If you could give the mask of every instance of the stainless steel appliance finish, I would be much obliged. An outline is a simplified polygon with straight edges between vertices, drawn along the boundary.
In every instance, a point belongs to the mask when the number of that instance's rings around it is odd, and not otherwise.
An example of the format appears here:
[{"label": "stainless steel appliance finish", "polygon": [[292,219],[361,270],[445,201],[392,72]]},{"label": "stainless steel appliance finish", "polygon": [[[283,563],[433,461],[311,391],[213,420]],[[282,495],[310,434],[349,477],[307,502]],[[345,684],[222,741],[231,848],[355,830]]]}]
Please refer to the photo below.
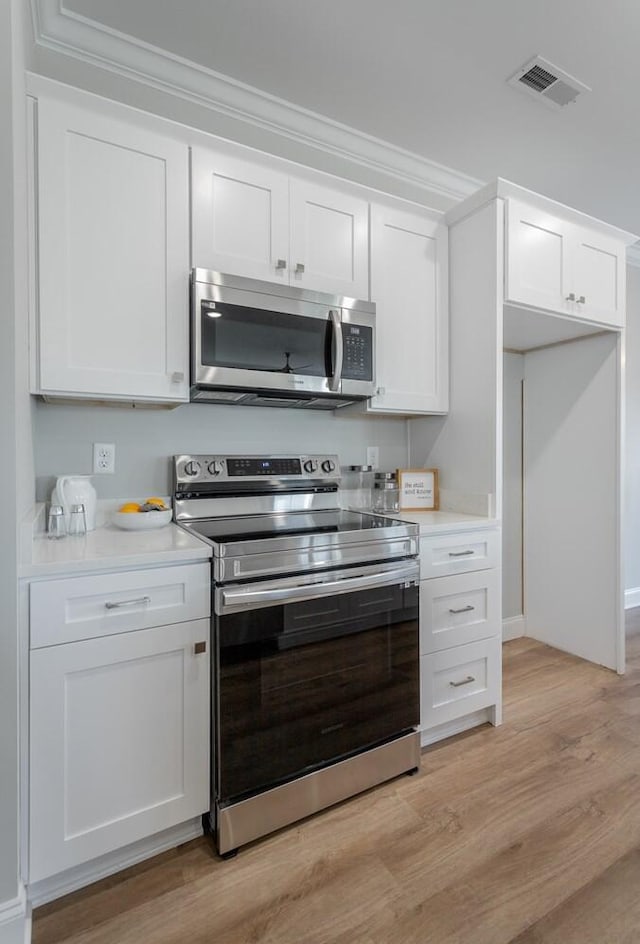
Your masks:
[{"label": "stainless steel appliance finish", "polygon": [[375,304],[368,302],[223,274],[195,268],[192,274],[191,362],[191,399],[205,402],[321,409],[334,409],[371,396],[375,393]]},{"label": "stainless steel appliance finish", "polygon": [[336,455],[243,456],[183,455],[174,457],[174,506],[176,522],[213,545],[213,756],[211,822],[222,855],[244,843],[418,765],[417,725],[419,718],[418,650],[418,526],[369,514],[338,509],[339,461]]},{"label": "stainless steel appliance finish", "polygon": [[406,772],[418,769],[420,762],[420,750],[419,733],[415,732],[399,737],[386,744],[361,753],[277,787],[221,810],[218,822],[218,841],[222,854],[337,803]]}]

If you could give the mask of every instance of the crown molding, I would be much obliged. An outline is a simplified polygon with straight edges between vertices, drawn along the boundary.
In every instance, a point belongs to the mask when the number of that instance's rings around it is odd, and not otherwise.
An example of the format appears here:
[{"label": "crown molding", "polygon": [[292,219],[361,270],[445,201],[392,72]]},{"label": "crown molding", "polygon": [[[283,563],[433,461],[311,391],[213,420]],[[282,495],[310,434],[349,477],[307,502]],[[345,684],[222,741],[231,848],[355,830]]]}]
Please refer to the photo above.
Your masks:
[{"label": "crown molding", "polygon": [[35,40],[38,45],[189,101],[223,115],[246,123],[375,171],[454,201],[461,200],[477,190],[484,183],[383,140],[352,128],[120,32],[64,8],[62,0],[31,0]]}]

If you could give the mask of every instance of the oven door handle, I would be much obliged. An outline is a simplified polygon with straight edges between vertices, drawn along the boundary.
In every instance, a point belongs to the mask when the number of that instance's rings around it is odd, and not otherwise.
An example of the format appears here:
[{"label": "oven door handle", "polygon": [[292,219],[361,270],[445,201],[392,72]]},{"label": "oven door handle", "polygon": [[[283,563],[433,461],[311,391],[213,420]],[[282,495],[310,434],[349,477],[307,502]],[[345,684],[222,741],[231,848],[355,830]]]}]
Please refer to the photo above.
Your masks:
[{"label": "oven door handle", "polygon": [[398,583],[410,583],[419,580],[419,566],[413,561],[411,565],[387,571],[291,587],[261,589],[247,587],[230,589],[218,587],[216,594],[220,606],[215,609],[222,613],[230,610],[249,609],[260,606],[291,603]]},{"label": "oven door handle", "polygon": [[332,325],[332,364],[333,374],[329,379],[329,390],[333,392],[339,392],[341,387],[343,360],[343,340],[341,322],[341,315],[340,311],[331,309],[329,314]]}]

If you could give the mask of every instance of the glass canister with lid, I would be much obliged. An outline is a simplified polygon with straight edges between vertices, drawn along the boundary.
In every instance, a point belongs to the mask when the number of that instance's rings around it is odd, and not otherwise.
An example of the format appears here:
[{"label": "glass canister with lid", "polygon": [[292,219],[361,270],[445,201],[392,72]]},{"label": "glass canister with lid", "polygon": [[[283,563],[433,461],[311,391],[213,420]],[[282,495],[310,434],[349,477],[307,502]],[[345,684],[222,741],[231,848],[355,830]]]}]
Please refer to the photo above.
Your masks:
[{"label": "glass canister with lid", "polygon": [[399,492],[396,472],[376,472],[374,478],[374,493],[373,506],[374,510],[383,513],[393,513],[398,511],[399,505]]},{"label": "glass canister with lid", "polygon": [[349,507],[361,510],[370,509],[372,505],[372,492],[374,480],[374,467],[370,465],[350,465],[343,468],[342,475],[341,489],[343,493],[343,503]]}]

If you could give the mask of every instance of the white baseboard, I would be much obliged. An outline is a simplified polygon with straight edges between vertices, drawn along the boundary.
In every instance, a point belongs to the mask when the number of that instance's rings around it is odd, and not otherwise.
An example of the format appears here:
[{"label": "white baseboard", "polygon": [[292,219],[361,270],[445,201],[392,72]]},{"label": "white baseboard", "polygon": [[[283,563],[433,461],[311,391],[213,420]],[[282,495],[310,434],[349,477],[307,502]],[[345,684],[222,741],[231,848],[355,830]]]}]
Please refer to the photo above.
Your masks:
[{"label": "white baseboard", "polygon": [[[48,878],[28,886],[27,892],[29,903],[35,907],[56,899],[108,876],[200,836],[203,832],[201,819],[197,818],[163,831],[155,835]],[[0,944],[4,943],[0,937]]]},{"label": "white baseboard", "polygon": [[640,587],[625,590],[624,598],[625,600],[625,609],[633,608],[640,606]]},{"label": "white baseboard", "polygon": [[511,618],[504,619],[502,625],[502,641],[504,642],[526,636],[526,623],[523,615],[519,615]]},{"label": "white baseboard", "polygon": [[27,902],[26,892],[24,886],[20,885],[18,894],[15,899],[0,903],[0,944],[30,944],[31,936],[31,922],[30,907]]},{"label": "white baseboard", "polygon": [[492,721],[491,708],[485,708],[469,714],[463,717],[437,726],[420,732],[420,737],[421,748],[452,736],[463,732],[471,728]]}]

